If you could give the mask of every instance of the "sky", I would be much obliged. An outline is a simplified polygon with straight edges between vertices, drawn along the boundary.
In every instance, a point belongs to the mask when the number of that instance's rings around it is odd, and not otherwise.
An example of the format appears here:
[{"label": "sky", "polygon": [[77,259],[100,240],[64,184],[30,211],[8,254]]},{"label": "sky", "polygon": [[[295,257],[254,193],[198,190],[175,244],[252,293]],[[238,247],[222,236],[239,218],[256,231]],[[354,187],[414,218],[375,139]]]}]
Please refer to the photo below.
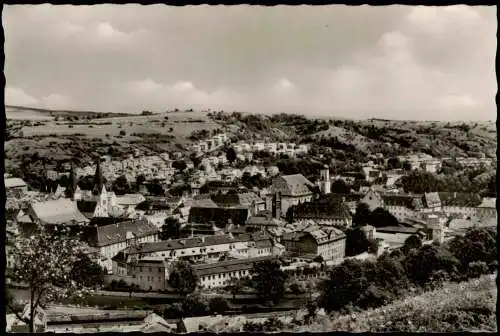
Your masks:
[{"label": "sky", "polygon": [[185,108],[264,113],[298,113],[310,116],[436,120],[495,120],[497,83],[495,72],[496,37],[497,24],[495,7],[465,6],[436,7],[418,6],[283,6],[269,7],[247,6],[201,6],[171,7],[164,5],[141,6],[136,5],[58,6],[45,5],[4,5],[6,104],[45,108],[135,113],[147,110],[158,112]]}]

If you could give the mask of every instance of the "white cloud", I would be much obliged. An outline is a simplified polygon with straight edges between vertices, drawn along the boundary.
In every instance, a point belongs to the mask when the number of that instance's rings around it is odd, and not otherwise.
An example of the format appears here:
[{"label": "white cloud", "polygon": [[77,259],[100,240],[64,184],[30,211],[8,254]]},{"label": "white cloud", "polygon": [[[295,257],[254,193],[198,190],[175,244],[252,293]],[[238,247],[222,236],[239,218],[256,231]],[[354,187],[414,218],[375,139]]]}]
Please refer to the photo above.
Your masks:
[{"label": "white cloud", "polygon": [[39,101],[22,90],[18,88],[6,87],[5,90],[5,101],[6,105],[27,106],[31,106],[37,104]]},{"label": "white cloud", "polygon": [[71,22],[66,21],[64,22],[63,22],[58,25],[56,30],[58,35],[62,36],[63,37],[69,37],[74,36],[74,35],[84,31],[84,29],[82,26],[75,24]]},{"label": "white cloud", "polygon": [[67,109],[72,107],[71,102],[71,100],[67,96],[60,94],[51,94],[41,99],[41,102],[43,106],[49,109]]},{"label": "white cloud", "polygon": [[126,35],[125,33],[114,28],[110,23],[106,22],[102,22],[97,25],[96,30],[98,36],[105,38],[113,39],[117,39],[125,37]]}]

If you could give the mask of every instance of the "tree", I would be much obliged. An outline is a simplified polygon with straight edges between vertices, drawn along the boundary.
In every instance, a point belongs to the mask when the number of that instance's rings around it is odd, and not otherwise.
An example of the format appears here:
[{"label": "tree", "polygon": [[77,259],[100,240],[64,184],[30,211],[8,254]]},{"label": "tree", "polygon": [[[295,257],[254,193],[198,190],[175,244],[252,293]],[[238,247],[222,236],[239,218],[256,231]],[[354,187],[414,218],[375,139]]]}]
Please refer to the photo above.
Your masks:
[{"label": "tree", "polygon": [[121,130],[119,133],[120,136],[125,136],[126,135],[126,131],[125,130]]},{"label": "tree", "polygon": [[173,217],[169,217],[165,219],[164,224],[162,227],[161,235],[161,239],[163,240],[172,239],[176,239],[180,237],[180,231],[181,227],[180,223],[178,219]]},{"label": "tree", "polygon": [[190,160],[192,161],[195,168],[198,168],[202,160],[195,154],[193,154],[190,156]]},{"label": "tree", "polygon": [[389,158],[387,163],[388,169],[397,169],[402,168],[402,165],[398,157],[393,157]]},{"label": "tree", "polygon": [[104,283],[106,272],[97,262],[87,255],[83,253],[79,253],[76,260],[70,273],[70,279],[76,282],[76,283],[80,283],[89,288],[97,288],[101,287]]},{"label": "tree", "polygon": [[[29,332],[34,332],[35,313],[37,309],[51,302],[57,302],[75,296],[81,296],[86,292],[85,283],[78,282],[71,278],[71,271],[77,266],[78,256],[82,246],[78,239],[71,237],[68,229],[64,229],[57,234],[53,234],[43,227],[39,227],[36,233],[28,238],[17,236],[12,247],[15,260],[15,265],[9,278],[15,283],[22,283],[26,285],[30,296],[29,304],[28,317],[25,318],[16,312],[16,316],[22,321],[29,325]],[[76,280],[81,280],[77,276]]]},{"label": "tree", "polygon": [[280,262],[273,260],[265,260],[254,265],[251,272],[253,274],[252,279],[257,295],[262,298],[269,299],[277,303],[283,296],[285,289],[285,284],[287,276],[280,268]]},{"label": "tree", "polygon": [[143,174],[139,174],[141,175],[138,175],[136,179],[136,183],[137,187],[141,186],[146,180],[145,176]]},{"label": "tree", "polygon": [[353,223],[357,225],[361,225],[368,224],[370,219],[371,212],[369,207],[368,204],[364,203],[359,203],[356,208],[356,211],[354,216],[353,217]]},{"label": "tree", "polygon": [[346,253],[345,251],[346,256],[353,256],[358,255],[368,250],[370,246],[370,242],[366,235],[364,231],[359,228],[352,229],[348,229],[346,232]]},{"label": "tree", "polygon": [[130,189],[130,185],[125,175],[120,175],[112,184],[112,188],[115,193],[119,195],[122,195],[127,193],[131,191]]},{"label": "tree", "polygon": [[385,209],[381,208],[376,208],[370,215],[369,219],[369,223],[373,226],[377,228],[379,227],[398,226],[399,222],[396,217],[393,216],[390,212]]},{"label": "tree", "polygon": [[183,294],[187,294],[193,292],[196,288],[198,284],[199,279],[197,275],[192,267],[188,262],[184,261],[179,261],[172,263],[169,272],[170,275],[168,281],[169,285]]},{"label": "tree", "polygon": [[418,249],[422,247],[422,240],[420,237],[420,236],[413,234],[415,235],[412,235],[405,240],[403,247],[403,252],[406,254],[413,249]]},{"label": "tree", "polygon": [[211,313],[214,314],[222,314],[226,312],[230,308],[229,303],[224,297],[219,296],[212,298],[209,302],[209,308]]},{"label": "tree", "polygon": [[195,294],[191,294],[186,297],[182,304],[182,309],[184,314],[188,316],[202,316],[207,315],[209,311],[209,307],[208,303],[206,299]]},{"label": "tree", "polygon": [[288,208],[286,213],[285,216],[286,221],[291,224],[292,223],[293,223],[294,216],[296,207],[297,206],[293,205]]},{"label": "tree", "polygon": [[441,246],[429,245],[425,245],[415,253],[409,253],[411,254],[404,259],[404,266],[411,281],[418,285],[423,286],[430,282],[432,275],[439,271],[445,272],[447,274],[454,276],[458,266],[459,266],[459,262],[448,250]]},{"label": "tree", "polygon": [[498,259],[497,257],[496,235],[492,230],[485,228],[473,228],[468,231],[464,237],[459,236],[453,239],[449,244],[449,249],[451,252],[460,262],[462,270],[466,270],[470,263],[482,261],[489,264]]},{"label": "tree", "polygon": [[187,165],[185,161],[183,160],[177,160],[179,161],[175,161],[172,163],[172,167],[180,171],[184,171],[187,167]]},{"label": "tree", "polygon": [[234,277],[230,279],[229,282],[228,288],[231,293],[233,296],[233,300],[235,300],[236,296],[241,290],[243,287],[242,283],[240,280],[240,279]]},{"label": "tree", "polygon": [[338,179],[331,184],[331,192],[334,193],[344,194],[348,194],[352,191],[350,191],[350,187],[346,184],[346,182],[340,179]]},{"label": "tree", "polygon": [[233,147],[228,147],[226,151],[226,157],[228,161],[232,164],[233,164],[237,157],[236,152]]}]

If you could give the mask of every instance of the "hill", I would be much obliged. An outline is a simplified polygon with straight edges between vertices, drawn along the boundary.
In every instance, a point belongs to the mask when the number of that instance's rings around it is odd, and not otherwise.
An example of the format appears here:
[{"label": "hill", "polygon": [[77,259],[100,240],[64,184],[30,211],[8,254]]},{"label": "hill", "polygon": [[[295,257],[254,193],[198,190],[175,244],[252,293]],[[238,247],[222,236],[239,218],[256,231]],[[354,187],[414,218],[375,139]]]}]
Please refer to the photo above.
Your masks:
[{"label": "hill", "polygon": [[392,156],[415,152],[423,152],[436,157],[455,156],[479,156],[483,154],[492,158],[496,158],[496,128],[494,122],[446,122],[390,120],[372,119],[367,120],[329,119],[310,119],[300,115],[285,114],[273,115],[256,115],[236,113],[229,114],[215,113],[212,116],[217,122],[235,127],[237,136],[241,139],[268,139],[318,144],[335,149],[344,149],[348,147],[350,151],[358,151],[362,155],[369,153],[380,153]]},{"label": "hill", "polygon": [[463,331],[470,332],[482,331],[491,332],[497,331],[496,316],[496,307],[497,289],[495,281],[496,275],[485,275],[480,278],[461,283],[447,283],[441,288],[401,300],[379,308],[365,311],[359,313],[332,317],[328,316],[319,316],[313,324],[294,331],[325,332],[335,331],[360,332],[455,332]]},{"label": "hill", "polygon": [[102,118],[107,117],[107,118],[127,116],[130,114],[122,113],[105,112],[83,111],[55,110],[38,108],[19,106],[7,105],[5,106],[6,116],[7,119],[22,120],[52,120],[57,117],[69,117],[90,118]]}]

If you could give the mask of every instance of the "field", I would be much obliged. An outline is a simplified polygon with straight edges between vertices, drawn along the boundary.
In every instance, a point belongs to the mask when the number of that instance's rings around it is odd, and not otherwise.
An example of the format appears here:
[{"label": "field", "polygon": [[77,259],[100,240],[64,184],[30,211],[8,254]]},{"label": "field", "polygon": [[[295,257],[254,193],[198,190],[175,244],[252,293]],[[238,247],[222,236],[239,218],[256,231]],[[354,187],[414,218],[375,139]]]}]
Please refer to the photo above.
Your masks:
[{"label": "field", "polygon": [[[37,126],[24,126],[22,130],[24,137],[36,136],[40,136],[52,134],[61,135],[70,135],[78,133],[89,137],[102,138],[107,134],[111,136],[119,136],[122,130],[128,135],[135,133],[158,133],[166,135],[170,135],[176,138],[188,138],[193,131],[204,129],[210,130],[218,128],[219,125],[210,120],[205,114],[193,112],[173,112],[149,116],[138,116],[107,118],[103,118],[90,122],[65,122],[47,121]],[[164,119],[168,116],[168,120]]]},{"label": "field", "polygon": [[306,327],[308,331],[323,332],[339,330],[353,332],[453,332],[465,331],[472,332],[480,331],[493,332],[497,330],[496,319],[496,307],[497,289],[495,281],[496,275],[488,275],[459,284],[451,283],[445,284],[442,288],[419,295],[403,299],[383,307],[355,314],[332,317],[327,316],[319,317],[313,325]]}]

